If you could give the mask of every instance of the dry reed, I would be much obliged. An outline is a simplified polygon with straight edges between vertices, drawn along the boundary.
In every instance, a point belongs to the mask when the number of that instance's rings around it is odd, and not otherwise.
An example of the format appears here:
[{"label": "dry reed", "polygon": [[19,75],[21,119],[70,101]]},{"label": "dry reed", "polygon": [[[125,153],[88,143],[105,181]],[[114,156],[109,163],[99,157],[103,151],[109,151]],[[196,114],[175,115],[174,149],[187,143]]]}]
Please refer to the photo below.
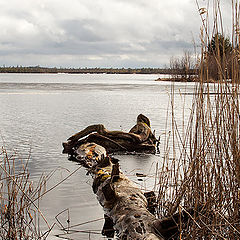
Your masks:
[{"label": "dry reed", "polygon": [[[187,223],[180,222],[179,226],[180,234],[176,239],[240,239],[240,138],[240,131],[239,127],[240,121],[239,109],[240,55],[240,37],[239,24],[240,6],[239,1],[232,0],[232,14],[233,30],[231,43],[233,48],[231,52],[231,67],[226,66],[229,63],[224,53],[220,55],[220,45],[216,42],[216,50],[212,56],[217,65],[217,71],[218,81],[210,84],[211,80],[208,72],[209,62],[208,46],[211,39],[208,23],[209,22],[208,13],[209,9],[199,8],[200,13],[203,23],[201,42],[202,42],[201,61],[199,72],[200,83],[196,84],[196,88],[193,98],[191,113],[187,124],[184,124],[183,134],[180,134],[179,128],[180,124],[176,122],[174,111],[174,93],[171,100],[172,110],[172,128],[171,135],[166,139],[164,160],[159,173],[158,211],[159,217],[166,216],[170,216],[177,211],[183,211],[187,212],[189,208],[194,209],[194,215],[189,215],[189,219]],[[213,0],[214,6],[213,5],[214,14],[212,36],[220,33],[224,36],[222,19],[219,0]]]},{"label": "dry reed", "polygon": [[[21,160],[17,158],[17,155],[8,156],[7,152],[3,147],[0,156],[1,156],[0,169],[0,225],[1,223],[0,232],[0,239],[46,239],[51,229],[47,221],[44,217],[39,208],[39,196],[41,196],[44,191],[46,183],[45,178],[42,176],[39,180],[38,185],[34,186],[33,182],[29,180],[30,175],[28,171],[28,161],[24,164]],[[48,230],[44,233],[40,231],[40,220],[44,221],[48,227]],[[36,198],[36,202],[32,200]]]}]

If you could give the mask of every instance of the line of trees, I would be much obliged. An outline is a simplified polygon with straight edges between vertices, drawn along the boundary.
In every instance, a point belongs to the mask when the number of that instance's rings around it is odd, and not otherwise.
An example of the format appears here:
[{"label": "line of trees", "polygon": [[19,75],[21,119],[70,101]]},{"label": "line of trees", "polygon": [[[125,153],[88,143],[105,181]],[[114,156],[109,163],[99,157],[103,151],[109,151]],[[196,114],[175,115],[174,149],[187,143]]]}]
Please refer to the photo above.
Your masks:
[{"label": "line of trees", "polygon": [[[36,66],[31,67],[15,66],[11,66],[9,67],[3,66],[1,67],[0,68],[0,73],[59,73],[80,74],[85,74],[90,73],[100,74],[104,73],[109,74],[173,74],[174,70],[170,68],[117,68],[55,68],[57,67],[51,68]],[[189,73],[191,74],[194,72],[193,69],[189,69]]]},{"label": "line of trees", "polygon": [[128,68],[129,69],[121,68],[122,69],[114,68],[55,68],[57,67],[51,68],[36,66],[30,67],[14,66],[8,67],[2,66],[4,67],[0,67],[0,72],[3,73],[71,73],[77,73],[75,74],[80,73],[82,74],[87,73],[97,73],[102,74],[100,73],[113,74],[117,74],[115,73],[124,74],[131,74],[136,73],[143,74],[160,73],[164,73],[168,71],[167,69],[149,68],[134,69]]}]

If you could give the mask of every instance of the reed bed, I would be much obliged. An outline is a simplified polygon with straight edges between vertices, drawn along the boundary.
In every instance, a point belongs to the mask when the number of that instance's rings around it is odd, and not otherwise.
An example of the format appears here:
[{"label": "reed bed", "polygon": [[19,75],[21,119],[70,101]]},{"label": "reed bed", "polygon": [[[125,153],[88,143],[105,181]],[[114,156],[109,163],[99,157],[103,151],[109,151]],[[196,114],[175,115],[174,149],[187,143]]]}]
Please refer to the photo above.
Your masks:
[{"label": "reed bed", "polygon": [[[45,177],[42,176],[39,181],[36,187],[30,179],[30,175],[28,171],[28,161],[24,162],[19,159],[16,154],[9,156],[7,153],[6,149],[2,148],[0,155],[1,156],[0,169],[0,239],[46,239],[51,230],[51,228],[40,210],[39,205],[40,197],[43,193],[45,191],[46,183]],[[45,221],[48,230],[43,233],[40,229],[40,221]]]},{"label": "reed bed", "polygon": [[[178,227],[181,235],[170,239],[240,239],[240,128],[239,102],[240,64],[240,39],[239,22],[240,8],[239,1],[232,1],[232,16],[233,30],[231,42],[232,47],[231,52],[225,52],[221,42],[216,42],[215,51],[209,54],[209,44],[213,36],[224,35],[222,18],[219,0],[213,0],[213,29],[210,36],[208,9],[198,7],[203,23],[201,35],[201,61],[199,69],[199,81],[196,85],[190,116],[187,122],[181,123],[177,122],[174,113],[174,84],[172,88],[171,109],[171,134],[166,137],[164,160],[162,166],[159,170],[158,213],[159,217],[170,216],[176,212],[186,212],[190,209],[194,209],[194,214],[190,216],[187,222],[180,221]],[[217,70],[214,75],[218,78],[212,83],[211,69],[213,61]],[[180,126],[184,126],[180,132]]]}]

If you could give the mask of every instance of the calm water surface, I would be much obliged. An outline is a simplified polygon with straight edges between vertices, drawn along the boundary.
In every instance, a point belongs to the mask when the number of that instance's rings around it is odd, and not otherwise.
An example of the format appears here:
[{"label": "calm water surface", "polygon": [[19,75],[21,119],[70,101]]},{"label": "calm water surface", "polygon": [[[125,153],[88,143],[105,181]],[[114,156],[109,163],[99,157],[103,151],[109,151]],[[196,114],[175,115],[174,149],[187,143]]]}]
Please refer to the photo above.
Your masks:
[{"label": "calm water surface", "polygon": [[[31,177],[35,182],[43,174],[47,175],[54,171],[53,177],[48,181],[47,188],[51,188],[79,166],[75,163],[68,161],[67,155],[63,155],[61,143],[73,134],[89,125],[102,123],[110,130],[121,130],[128,131],[135,124],[137,115],[142,113],[149,117],[157,136],[163,135],[168,128],[166,124],[166,116],[169,109],[169,95],[171,91],[171,83],[154,81],[159,75],[133,75],[81,74],[72,75],[66,74],[0,74],[0,122],[1,144],[11,151],[16,151],[19,157],[24,161],[31,154],[29,165]],[[55,216],[67,208],[70,212],[70,223],[73,225],[102,218],[103,211],[91,189],[91,177],[86,175],[86,171],[82,168],[62,184],[44,196],[41,203],[41,210],[51,225],[55,220]],[[120,160],[122,170],[143,189],[152,190],[154,186],[154,173],[156,169],[156,163],[161,164],[161,153],[160,155],[122,156],[117,156]],[[180,93],[193,93],[194,84],[176,83],[174,87],[175,91],[175,117],[181,121],[183,108],[190,108],[192,95],[184,95]],[[79,231],[89,230],[100,233],[103,223],[102,219],[95,222],[82,225],[74,228]],[[89,239],[88,233],[79,233],[69,236],[78,239]],[[67,212],[63,212],[59,217],[64,226],[66,226]],[[136,176],[137,172],[144,173],[149,176],[139,181]],[[100,234],[90,234],[90,239],[104,239]],[[49,239],[57,239],[53,235],[59,232],[57,225]]]}]

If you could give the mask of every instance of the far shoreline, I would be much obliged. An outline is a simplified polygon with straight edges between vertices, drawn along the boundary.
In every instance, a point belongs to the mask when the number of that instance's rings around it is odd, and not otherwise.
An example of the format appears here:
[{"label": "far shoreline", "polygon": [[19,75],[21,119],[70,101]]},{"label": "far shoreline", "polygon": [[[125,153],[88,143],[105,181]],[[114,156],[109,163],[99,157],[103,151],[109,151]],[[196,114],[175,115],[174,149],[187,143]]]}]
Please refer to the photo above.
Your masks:
[{"label": "far shoreline", "polygon": [[195,76],[194,77],[192,76],[187,77],[189,78],[184,77],[180,76],[182,77],[176,77],[170,76],[172,77],[164,78],[159,78],[154,81],[172,82],[199,82],[199,78]]},{"label": "far shoreline", "polygon": [[[146,67],[140,68],[62,68],[52,67],[30,66],[26,67],[20,66],[11,66],[9,67],[4,66],[0,67],[0,73],[40,73],[67,74],[160,74],[171,75],[176,74],[176,70],[168,68],[144,68]],[[190,75],[194,75],[196,73],[196,69],[190,69],[188,74]]]}]

